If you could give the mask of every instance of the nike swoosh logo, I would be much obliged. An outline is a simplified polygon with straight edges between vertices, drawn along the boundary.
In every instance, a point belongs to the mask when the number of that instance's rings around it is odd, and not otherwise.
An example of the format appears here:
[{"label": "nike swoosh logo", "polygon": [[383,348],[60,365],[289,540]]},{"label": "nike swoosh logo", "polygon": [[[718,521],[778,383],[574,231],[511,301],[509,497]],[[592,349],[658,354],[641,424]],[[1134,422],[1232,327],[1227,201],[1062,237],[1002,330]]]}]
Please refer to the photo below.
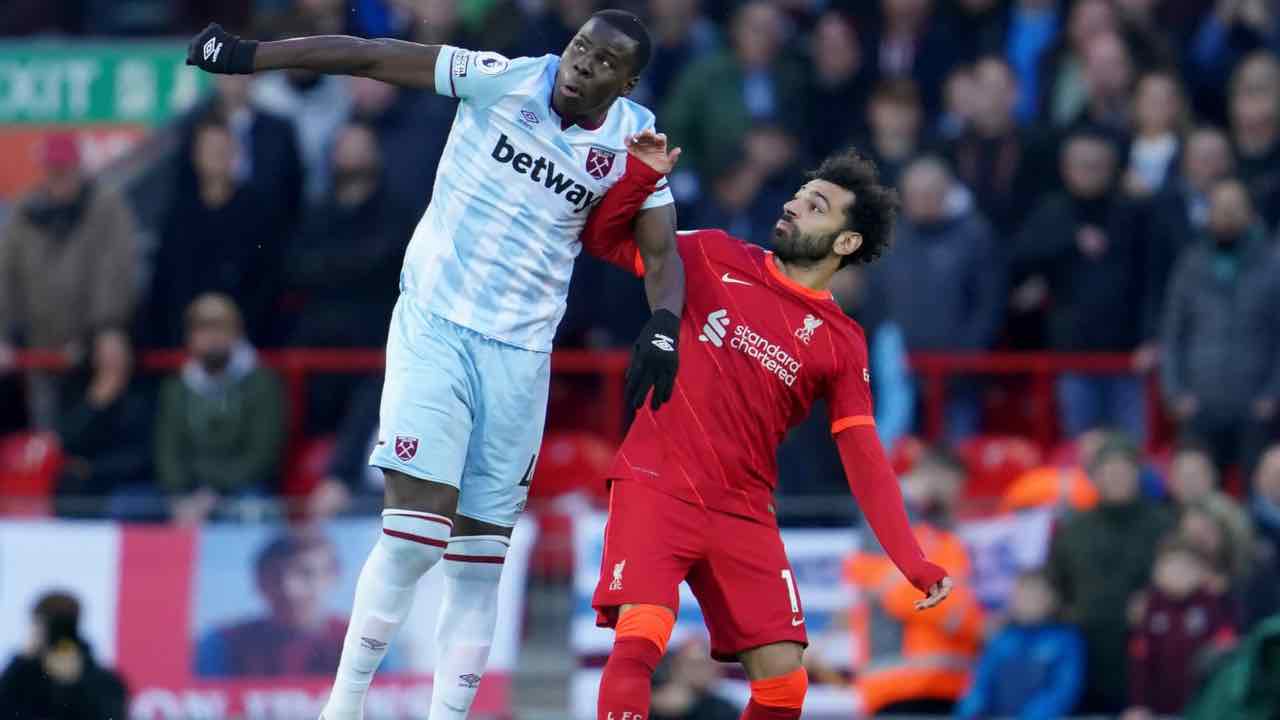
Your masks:
[{"label": "nike swoosh logo", "polygon": [[797,619],[793,617],[791,623],[793,627],[799,626],[805,623],[805,618],[802,617]]},{"label": "nike swoosh logo", "polygon": [[738,284],[747,286],[751,286],[752,284],[746,281],[738,279],[732,277],[730,273],[726,272],[721,278],[724,283],[729,284]]}]

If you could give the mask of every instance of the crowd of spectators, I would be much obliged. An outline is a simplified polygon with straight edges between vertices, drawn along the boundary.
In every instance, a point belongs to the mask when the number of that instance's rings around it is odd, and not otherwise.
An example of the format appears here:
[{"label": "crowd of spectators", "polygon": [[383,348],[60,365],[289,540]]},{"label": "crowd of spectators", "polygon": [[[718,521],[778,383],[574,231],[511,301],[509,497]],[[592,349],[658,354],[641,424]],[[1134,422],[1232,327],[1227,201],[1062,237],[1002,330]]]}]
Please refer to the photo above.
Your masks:
[{"label": "crowd of spectators", "polygon": [[[866,650],[901,660],[917,649],[956,660],[933,672],[942,692],[898,698],[900,674],[860,675],[864,695],[901,710],[955,707],[960,716],[1050,717],[1074,705],[1141,718],[1189,707],[1190,717],[1215,717],[1189,677],[1235,702],[1227,674],[1265,685],[1280,628],[1260,621],[1280,608],[1280,446],[1276,446],[1280,382],[1280,9],[1265,0],[743,0],[635,0],[655,39],[653,59],[634,94],[685,153],[671,181],[683,227],[719,227],[767,247],[778,210],[817,159],[852,143],[871,156],[903,197],[895,247],[879,264],[839,275],[834,296],[868,331],[879,431],[888,446],[919,429],[919,385],[904,360],[911,352],[1014,350],[1123,353],[1132,358],[1131,373],[1062,375],[1055,386],[1060,428],[1081,450],[1071,463],[1029,476],[1005,498],[1005,509],[1035,505],[1043,494],[1061,514],[1045,566],[1018,579],[1005,627],[982,646],[990,616],[961,591],[934,620],[909,612],[875,554],[850,560],[847,577],[879,589],[862,609],[928,643]],[[56,431],[69,458],[58,484],[59,514],[202,521],[221,512],[219,499],[270,496],[285,473],[286,408],[279,379],[258,360],[258,348],[382,346],[404,247],[429,197],[455,101],[372,81],[286,72],[252,78],[219,76],[210,95],[164,129],[170,150],[153,163],[147,197],[85,173],[72,135],[54,134],[40,152],[47,180],[9,208],[0,237],[0,380],[6,426]],[[180,37],[214,20],[258,38],[338,31],[489,49],[515,56],[559,51],[598,4],[593,0],[129,0],[65,3],[13,0],[0,9],[0,36],[77,34]],[[379,377],[311,378],[305,434],[338,433],[332,462],[308,508],[323,516],[379,491],[363,462],[376,430]],[[629,342],[648,315],[642,291],[599,262],[581,257],[559,339],[561,347],[617,347]],[[919,463],[903,484],[923,541],[961,578],[968,560],[952,531],[964,468],[940,451]],[[844,492],[820,407],[783,448],[783,492]],[[994,378],[965,377],[949,381],[945,437],[959,441],[988,427]],[[695,667],[660,688],[654,716],[719,717]],[[1150,438],[1149,386],[1177,426],[1177,451],[1163,469],[1138,454]],[[72,361],[71,373],[8,372],[16,347],[55,351]],[[168,379],[136,371],[138,351],[183,346],[190,359]],[[1039,668],[1023,686],[1004,681],[1010,666]],[[1219,662],[1201,662],[1257,627]],[[1244,479],[1234,496],[1222,491],[1229,474]]]}]

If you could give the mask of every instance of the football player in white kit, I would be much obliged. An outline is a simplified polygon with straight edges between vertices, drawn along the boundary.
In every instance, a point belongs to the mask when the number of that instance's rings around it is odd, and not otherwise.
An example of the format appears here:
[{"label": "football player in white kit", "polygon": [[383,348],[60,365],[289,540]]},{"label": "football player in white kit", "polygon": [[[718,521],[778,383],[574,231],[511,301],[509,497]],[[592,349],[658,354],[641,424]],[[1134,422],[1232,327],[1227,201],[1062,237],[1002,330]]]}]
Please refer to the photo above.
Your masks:
[{"label": "football player in white kit", "polygon": [[[630,13],[606,9],[585,23],[560,56],[508,59],[496,53],[383,39],[323,36],[260,43],[239,38],[212,24],[189,45],[188,63],[214,73],[245,73],[290,68],[368,77],[407,87],[431,89],[460,100],[429,205],[408,247],[401,276],[401,295],[392,314],[378,444],[369,462],[385,471],[386,487],[383,531],[361,573],[335,684],[321,715],[324,720],[358,720],[372,676],[408,611],[418,578],[442,559],[446,581],[436,639],[437,664],[430,717],[434,720],[464,719],[480,684],[494,632],[498,583],[511,532],[526,498],[544,426],[552,338],[563,313],[579,235],[591,208],[625,171],[628,142],[665,146],[665,139],[653,133],[654,114],[627,99],[650,55],[650,39],[640,20]],[[676,371],[679,318],[684,296],[684,273],[674,242],[675,215],[670,192],[663,186],[650,197],[637,221],[652,317],[634,347],[627,389],[629,401],[638,406],[650,394],[654,407],[669,399]]]}]

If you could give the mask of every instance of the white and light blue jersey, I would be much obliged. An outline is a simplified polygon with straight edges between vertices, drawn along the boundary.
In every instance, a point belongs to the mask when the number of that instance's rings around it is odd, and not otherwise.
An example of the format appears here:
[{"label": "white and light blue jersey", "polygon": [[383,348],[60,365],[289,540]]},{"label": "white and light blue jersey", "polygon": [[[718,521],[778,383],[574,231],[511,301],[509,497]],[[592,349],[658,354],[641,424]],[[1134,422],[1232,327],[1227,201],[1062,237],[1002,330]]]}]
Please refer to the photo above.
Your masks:
[{"label": "white and light blue jersey", "polygon": [[[615,102],[602,126],[591,131],[575,125],[565,128],[550,104],[559,57],[551,55],[510,60],[493,52],[477,52],[442,46],[435,70],[436,91],[461,100],[441,161],[429,206],[417,227],[407,251],[401,277],[401,290],[430,312],[489,337],[525,349],[547,352],[563,314],[575,258],[580,250],[579,236],[591,209],[625,171],[625,138],[655,124],[652,112],[624,98]],[[665,185],[648,199],[644,207],[657,207],[674,202]]]}]

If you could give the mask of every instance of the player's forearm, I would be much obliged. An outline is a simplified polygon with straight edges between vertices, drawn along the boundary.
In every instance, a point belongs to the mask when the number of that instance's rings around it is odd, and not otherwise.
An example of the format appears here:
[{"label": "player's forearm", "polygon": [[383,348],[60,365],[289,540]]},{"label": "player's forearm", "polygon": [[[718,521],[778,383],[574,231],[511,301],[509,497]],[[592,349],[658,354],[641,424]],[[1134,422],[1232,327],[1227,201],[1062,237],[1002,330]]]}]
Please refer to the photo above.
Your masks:
[{"label": "player's forearm", "polygon": [[846,428],[836,436],[836,442],[850,487],[866,519],[887,555],[914,587],[923,592],[942,579],[945,571],[926,560],[917,540],[911,530],[898,482],[872,426]]},{"label": "player's forearm", "polygon": [[646,294],[652,310],[666,309],[678,317],[682,311],[685,293],[685,275],[682,261],[677,251],[675,239],[676,216],[674,206],[669,205],[642,211],[636,221],[636,241],[644,265]]},{"label": "player's forearm", "polygon": [[440,46],[426,45],[390,39],[368,39],[339,35],[324,35],[259,43],[254,59],[254,70],[301,69],[327,74],[338,74],[368,77],[403,86],[430,89],[434,89],[435,65]]}]

